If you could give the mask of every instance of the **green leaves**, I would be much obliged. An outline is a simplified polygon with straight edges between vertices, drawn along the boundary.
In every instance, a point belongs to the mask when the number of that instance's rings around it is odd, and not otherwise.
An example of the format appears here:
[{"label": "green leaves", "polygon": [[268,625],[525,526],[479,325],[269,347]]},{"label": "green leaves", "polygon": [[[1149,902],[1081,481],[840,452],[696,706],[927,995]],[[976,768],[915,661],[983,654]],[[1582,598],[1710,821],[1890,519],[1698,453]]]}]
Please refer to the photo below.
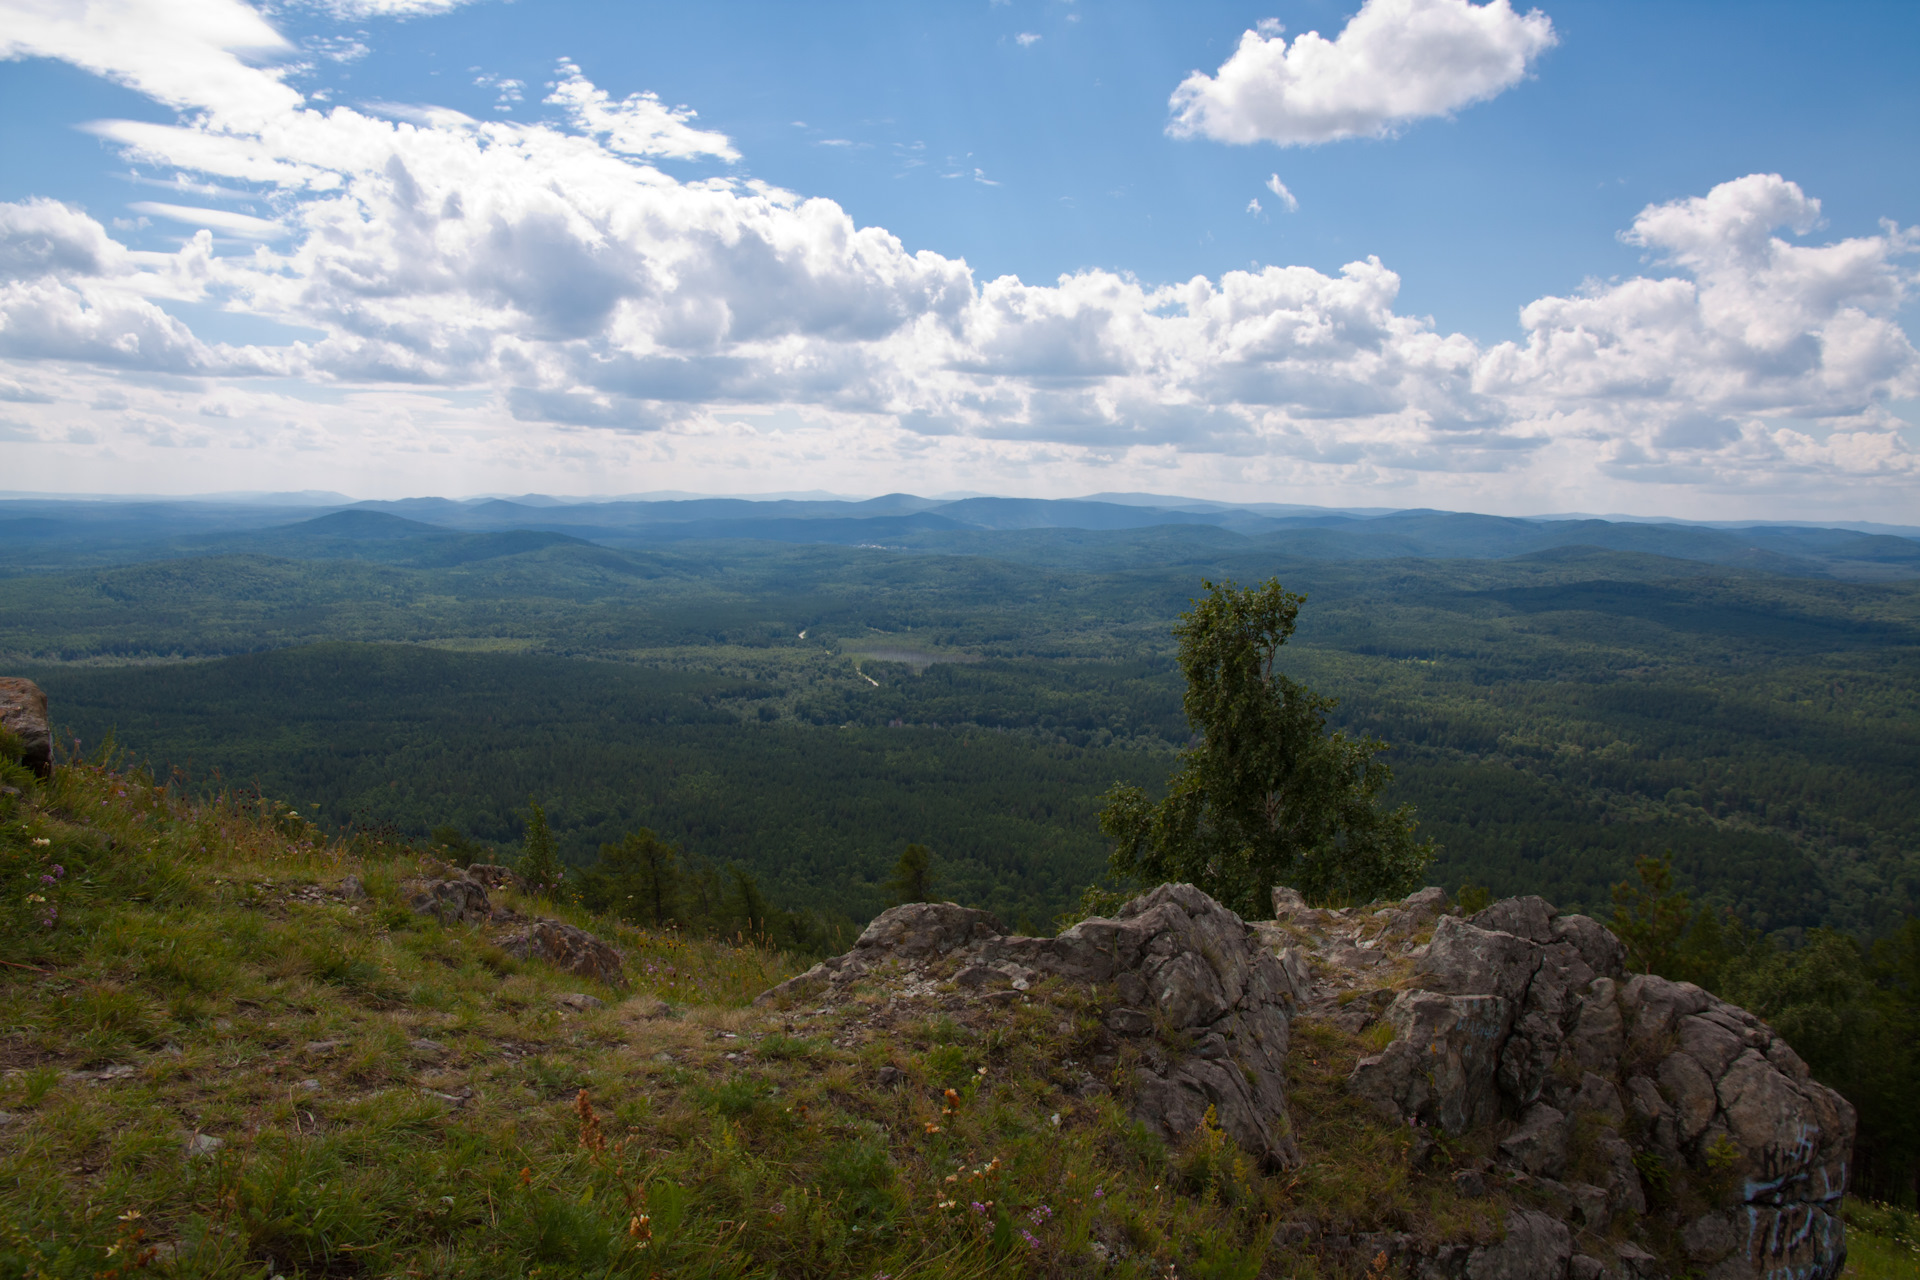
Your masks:
[{"label": "green leaves", "polygon": [[1432,843],[1415,841],[1411,807],[1384,809],[1379,801],[1393,774],[1377,756],[1387,748],[1375,738],[1327,731],[1326,721],[1337,700],[1314,693],[1274,669],[1277,652],[1293,633],[1303,597],[1286,592],[1272,579],[1257,589],[1202,581],[1207,592],[1175,629],[1187,687],[1183,705],[1197,739],[1184,750],[1165,799],[1155,806],[1138,787],[1115,786],[1101,815],[1102,830],[1114,843],[1111,868],[1120,876],[1151,882],[1178,880],[1194,883],[1242,914],[1261,915],[1273,885],[1292,884],[1314,901],[1366,901],[1411,890],[1433,856]]}]

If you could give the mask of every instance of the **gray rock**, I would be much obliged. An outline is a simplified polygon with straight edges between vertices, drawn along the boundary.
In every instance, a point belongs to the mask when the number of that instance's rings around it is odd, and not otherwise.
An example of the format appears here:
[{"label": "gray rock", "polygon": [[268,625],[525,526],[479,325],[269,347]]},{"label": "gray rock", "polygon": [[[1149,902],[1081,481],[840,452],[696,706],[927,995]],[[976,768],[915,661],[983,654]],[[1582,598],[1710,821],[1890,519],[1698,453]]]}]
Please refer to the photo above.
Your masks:
[{"label": "gray rock", "polygon": [[17,1117],[12,1113],[4,1111],[0,1111],[0,1127],[4,1127],[13,1123]]},{"label": "gray rock", "polygon": [[490,918],[491,908],[485,888],[478,883],[463,877],[415,882],[409,885],[408,907],[417,914],[434,916],[444,924],[482,924]]},{"label": "gray rock", "polygon": [[339,892],[342,899],[349,901],[365,901],[369,896],[360,877],[352,873],[343,878]]},{"label": "gray rock", "polygon": [[908,1077],[906,1072],[890,1065],[882,1067],[878,1073],[878,1083],[881,1088],[892,1090],[900,1088],[907,1083]]},{"label": "gray rock", "polygon": [[50,777],[52,768],[52,739],[46,695],[35,682],[24,678],[0,677],[0,725],[20,739],[22,747],[21,763],[41,778]]},{"label": "gray rock", "polygon": [[329,1055],[341,1048],[345,1041],[339,1040],[318,1040],[305,1043],[303,1052],[312,1056],[324,1056]]},{"label": "gray rock", "polygon": [[1713,1118],[1718,1105],[1713,1078],[1697,1059],[1684,1052],[1675,1052],[1661,1061],[1656,1072],[1660,1093],[1672,1109],[1675,1126],[1680,1142],[1691,1142],[1701,1134]]},{"label": "gray rock", "polygon": [[1504,932],[1538,943],[1553,942],[1551,924],[1555,909],[1540,896],[1527,896],[1507,899],[1494,903],[1472,917],[1470,923],[1484,930]]},{"label": "gray rock", "polygon": [[416,1038],[408,1041],[408,1048],[414,1053],[421,1056],[436,1057],[443,1055],[447,1050],[445,1045],[427,1038]]},{"label": "gray rock", "polygon": [[[1400,992],[1386,1016],[1396,1035],[1380,1053],[1360,1059],[1348,1086],[1390,1119],[1464,1132],[1518,1112],[1521,1121],[1499,1144],[1501,1160],[1553,1211],[1544,1216],[1600,1234],[1651,1213],[1640,1164],[1651,1155],[1695,1195],[1732,1195],[1734,1205],[1688,1223],[1668,1216],[1665,1239],[1684,1239],[1689,1258],[1713,1280],[1755,1280],[1767,1276],[1830,1280],[1844,1261],[1843,1235],[1834,1211],[1845,1184],[1855,1113],[1839,1095],[1809,1079],[1803,1062],[1756,1017],[1690,984],[1623,972],[1623,949],[1611,933],[1587,917],[1557,914],[1539,898],[1496,903],[1469,922],[1443,915],[1425,949],[1407,945],[1421,987]],[[1515,1215],[1506,1242],[1469,1258],[1468,1274],[1558,1274],[1570,1255]],[[1673,1265],[1626,1241],[1617,1250],[1622,1276],[1667,1276]],[[1580,1181],[1560,1184],[1578,1136]],[[1331,1000],[1321,996],[1321,1016],[1339,1022]],[[1414,1269],[1422,1277],[1439,1264],[1437,1255]],[[1344,984],[1351,995],[1363,989],[1356,972]],[[1583,1274],[1605,1264],[1594,1258],[1579,1265]]]},{"label": "gray rock", "polygon": [[1467,1280],[1563,1280],[1572,1256],[1571,1234],[1566,1224],[1544,1213],[1515,1208],[1506,1217],[1506,1237],[1498,1243],[1473,1250],[1466,1264]]},{"label": "gray rock", "polygon": [[1517,1128],[1500,1141],[1499,1150],[1505,1159],[1532,1174],[1556,1178],[1565,1168],[1568,1154],[1569,1124],[1563,1113],[1543,1103],[1537,1103],[1526,1112]]},{"label": "gray rock", "polygon": [[501,864],[472,863],[467,868],[464,875],[488,889],[508,888],[518,892],[525,892],[525,881],[518,873]]},{"label": "gray rock", "polygon": [[1499,1099],[1495,1086],[1499,1047],[1511,1021],[1511,1003],[1494,995],[1457,996],[1422,990],[1403,991],[1386,1013],[1397,1035],[1383,1053],[1360,1060],[1349,1079],[1349,1088],[1391,1120],[1418,1120],[1455,1134],[1490,1123],[1499,1115]]},{"label": "gray rock", "polygon": [[224,1140],[209,1134],[196,1133],[189,1138],[186,1145],[186,1153],[189,1159],[209,1157],[222,1149],[225,1145]]},{"label": "gray rock", "polygon": [[1275,886],[1272,891],[1271,898],[1276,921],[1283,921],[1298,913],[1308,910],[1308,904],[1298,890],[1287,886]]},{"label": "gray rock", "polygon": [[583,993],[564,993],[556,997],[556,1003],[565,1008],[580,1012],[587,1012],[605,1007],[605,1002],[593,996]]},{"label": "gray rock", "polygon": [[609,985],[619,985],[623,976],[623,962],[618,951],[592,934],[559,921],[542,919],[534,921],[524,929],[502,937],[499,945],[510,954],[525,958],[542,960],[570,974],[600,981]]},{"label": "gray rock", "polygon": [[1525,939],[1503,931],[1489,931],[1451,916],[1440,918],[1425,954],[1419,961],[1418,973],[1424,988],[1449,994],[1497,996],[1512,1003],[1524,997],[1539,963],[1538,948]]}]

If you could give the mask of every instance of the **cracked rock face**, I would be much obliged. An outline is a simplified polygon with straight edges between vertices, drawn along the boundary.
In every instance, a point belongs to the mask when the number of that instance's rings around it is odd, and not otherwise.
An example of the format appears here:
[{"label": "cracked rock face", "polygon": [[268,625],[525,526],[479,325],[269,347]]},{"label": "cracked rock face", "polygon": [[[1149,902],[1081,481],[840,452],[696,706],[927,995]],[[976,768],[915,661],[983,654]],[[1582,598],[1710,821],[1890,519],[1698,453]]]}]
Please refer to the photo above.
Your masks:
[{"label": "cracked rock face", "polygon": [[1164,885],[1126,904],[1114,918],[1089,918],[1052,939],[1006,936],[992,915],[950,904],[916,904],[894,908],[874,920],[851,952],[823,963],[761,996],[759,1003],[812,998],[894,969],[938,959],[948,962],[956,988],[984,991],[980,998],[1017,994],[1043,976],[1113,987],[1119,999],[1104,1021],[1108,1039],[1145,1043],[1133,1083],[1133,1116],[1169,1140],[1185,1139],[1199,1128],[1210,1106],[1220,1127],[1271,1168],[1287,1167],[1299,1161],[1286,1112],[1285,1070],[1289,1003],[1298,999],[1292,979],[1280,960],[1263,947],[1261,934],[1209,896],[1190,885]]},{"label": "cracked rock face", "polygon": [[19,737],[23,750],[22,763],[39,777],[45,778],[51,775],[52,743],[47,696],[34,681],[16,677],[0,677],[0,725]]},{"label": "cracked rock face", "polygon": [[[1500,1241],[1423,1246],[1410,1236],[1367,1237],[1366,1249],[1399,1258],[1418,1280],[1651,1280],[1684,1272],[1710,1280],[1835,1280],[1846,1258],[1836,1204],[1844,1190],[1855,1115],[1840,1095],[1812,1081],[1796,1054],[1754,1016],[1691,985],[1624,971],[1625,949],[1607,928],[1534,897],[1505,900],[1463,920],[1437,888],[1371,907],[1316,911],[1288,889],[1274,891],[1276,921],[1247,923],[1192,885],[1165,885],[1128,903],[1112,919],[1089,919],[1053,938],[1008,937],[990,914],[945,903],[898,907],[876,919],[853,949],[762,995],[759,1004],[838,999],[867,984],[906,1000],[1021,1001],[1032,984],[1049,979],[1099,987],[1103,1021],[1095,1068],[1111,1068],[1131,1045],[1133,1117],[1173,1141],[1193,1133],[1209,1108],[1241,1147],[1279,1169],[1299,1161],[1287,1114],[1285,1063],[1292,1016],[1313,1016],[1356,1036],[1384,1022],[1392,1039],[1353,1069],[1348,1087],[1392,1122],[1469,1138],[1463,1148],[1496,1153],[1450,1175],[1468,1195],[1512,1194]],[[1415,1151],[1442,1146],[1417,1137]]]},{"label": "cracked rock face", "polygon": [[[1684,1243],[1688,1264],[1711,1280],[1826,1280],[1839,1274],[1846,1256],[1837,1207],[1844,1190],[1854,1125],[1854,1110],[1839,1094],[1811,1080],[1799,1057],[1755,1016],[1690,984],[1624,972],[1624,948],[1607,929],[1585,916],[1560,914],[1538,897],[1496,903],[1470,919],[1440,915],[1426,942],[1392,918],[1369,941],[1411,968],[1382,1016],[1395,1033],[1383,1051],[1358,1062],[1348,1086],[1389,1118],[1458,1134],[1493,1126],[1501,1164],[1567,1210],[1560,1217],[1601,1237],[1610,1224],[1663,1216]],[[1619,1245],[1608,1260],[1569,1252],[1559,1236],[1515,1212],[1498,1259],[1481,1249],[1466,1265],[1468,1276],[1493,1275],[1651,1274],[1667,1269],[1638,1246]]]}]

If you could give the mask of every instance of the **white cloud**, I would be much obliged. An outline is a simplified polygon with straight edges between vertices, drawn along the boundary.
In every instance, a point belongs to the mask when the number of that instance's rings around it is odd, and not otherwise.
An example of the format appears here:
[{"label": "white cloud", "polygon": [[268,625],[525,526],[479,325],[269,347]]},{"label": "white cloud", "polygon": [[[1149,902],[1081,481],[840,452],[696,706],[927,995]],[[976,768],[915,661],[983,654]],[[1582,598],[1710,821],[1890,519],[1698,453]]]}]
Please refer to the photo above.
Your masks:
[{"label": "white cloud", "polygon": [[230,211],[176,205],[162,202],[140,201],[127,206],[136,212],[215,230],[246,239],[266,241],[277,239],[286,234],[286,228],[276,221]]},{"label": "white cloud", "polygon": [[1026,48],[1038,43],[1042,38],[1039,34],[1028,32],[1023,32],[1016,35],[1015,40],[1021,47]]},{"label": "white cloud", "polygon": [[1250,199],[1245,209],[1248,214],[1256,216],[1262,214],[1263,210],[1259,199],[1256,197]]},{"label": "white cloud", "polygon": [[128,86],[172,107],[208,109],[224,120],[254,125],[298,106],[302,99],[270,70],[249,65],[239,55],[273,56],[291,52],[292,46],[253,8],[236,0],[6,0],[0,7],[0,58],[48,57],[63,60]]},{"label": "white cloud", "polygon": [[[75,424],[57,416],[111,391],[129,406],[80,427],[135,453],[163,440],[187,449],[251,447],[380,460],[381,472],[447,484],[426,457],[470,453],[495,488],[540,468],[677,464],[715,484],[768,467],[824,480],[838,467],[949,476],[948,487],[1005,488],[1030,473],[1082,476],[1116,466],[1386,500],[1396,485],[1560,495],[1589,508],[1651,484],[1775,494],[1801,488],[1911,495],[1920,466],[1886,405],[1920,395],[1920,361],[1895,315],[1913,285],[1914,234],[1896,229],[1828,244],[1796,243],[1777,231],[1813,232],[1819,204],[1777,175],[1754,175],[1642,212],[1625,235],[1654,261],[1648,274],[1528,304],[1520,340],[1486,347],[1396,311],[1399,276],[1371,257],[1332,273],[1280,265],[1156,287],[1112,271],[1086,271],[1046,283],[977,278],[967,264],[856,224],[841,206],[735,177],[675,178],[650,157],[733,156],[731,144],[643,94],[615,103],[569,64],[561,100],[573,129],[423,110],[381,119],[346,108],[290,108],[250,129],[189,114],[179,125],[114,126],[103,133],[151,162],[270,185],[284,239],[226,253],[203,231],[175,255],[122,247],[91,217],[49,200],[0,205],[0,376],[59,400],[22,409],[48,441]],[[182,298],[324,332],[324,339],[274,348],[209,345],[159,305]],[[356,406],[285,409],[248,376],[267,373]],[[190,376],[192,396],[122,382],[123,369]],[[780,428],[737,427],[743,414],[779,420]],[[956,176],[984,176],[953,158]]]},{"label": "white cloud", "polygon": [[1532,61],[1557,41],[1550,19],[1537,10],[1518,15],[1507,0],[1475,5],[1466,0],[1367,0],[1333,41],[1309,30],[1288,44],[1278,23],[1245,32],[1235,51],[1213,77],[1196,70],[1176,88],[1170,100],[1172,135],[1243,144],[1266,141],[1285,146],[1316,144],[1345,138],[1385,136],[1411,120],[1442,115],[1497,95],[1524,78]]},{"label": "white cloud", "polygon": [[635,93],[618,102],[583,78],[577,65],[565,60],[559,65],[563,76],[545,102],[565,107],[576,129],[601,138],[610,150],[626,155],[683,159],[711,156],[732,162],[740,156],[724,134],[696,129],[691,124],[697,113],[686,107],[667,108],[653,92]]},{"label": "white cloud", "polygon": [[1299,205],[1298,200],[1285,184],[1280,180],[1277,174],[1272,174],[1264,186],[1278,198],[1287,213],[1297,212]]}]

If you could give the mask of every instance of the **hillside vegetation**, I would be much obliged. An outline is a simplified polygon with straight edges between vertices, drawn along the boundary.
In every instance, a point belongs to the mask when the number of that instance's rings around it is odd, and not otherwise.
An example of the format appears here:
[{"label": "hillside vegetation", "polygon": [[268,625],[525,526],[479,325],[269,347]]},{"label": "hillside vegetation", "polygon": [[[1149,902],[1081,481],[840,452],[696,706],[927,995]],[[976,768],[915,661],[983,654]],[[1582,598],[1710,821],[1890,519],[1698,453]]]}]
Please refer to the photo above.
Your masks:
[{"label": "hillside vegetation", "polygon": [[829,1008],[753,1009],[750,998],[799,966],[754,942],[650,932],[506,893],[506,906],[581,922],[625,949],[628,986],[611,989],[506,954],[485,926],[446,926],[408,909],[401,884],[433,864],[419,849],[370,839],[330,840],[282,805],[230,795],[193,799],[100,756],[0,799],[0,868],[8,885],[39,885],[34,902],[10,893],[0,945],[0,1276],[124,1276],[141,1269],[206,1276],[859,1275],[1318,1275],[1342,1270],[1300,1240],[1390,1229],[1430,1239],[1492,1240],[1504,1197],[1471,1200],[1408,1167],[1406,1131],[1384,1127],[1344,1094],[1344,1077],[1365,1045],[1329,1024],[1298,1022],[1289,1069],[1303,1169],[1265,1174],[1209,1124],[1172,1149],[1131,1122],[1111,1091],[1088,1092],[1071,1061],[1100,1025],[1077,988],[1042,984],[1025,1004],[945,1001],[953,1011],[911,1018],[872,995]]}]

